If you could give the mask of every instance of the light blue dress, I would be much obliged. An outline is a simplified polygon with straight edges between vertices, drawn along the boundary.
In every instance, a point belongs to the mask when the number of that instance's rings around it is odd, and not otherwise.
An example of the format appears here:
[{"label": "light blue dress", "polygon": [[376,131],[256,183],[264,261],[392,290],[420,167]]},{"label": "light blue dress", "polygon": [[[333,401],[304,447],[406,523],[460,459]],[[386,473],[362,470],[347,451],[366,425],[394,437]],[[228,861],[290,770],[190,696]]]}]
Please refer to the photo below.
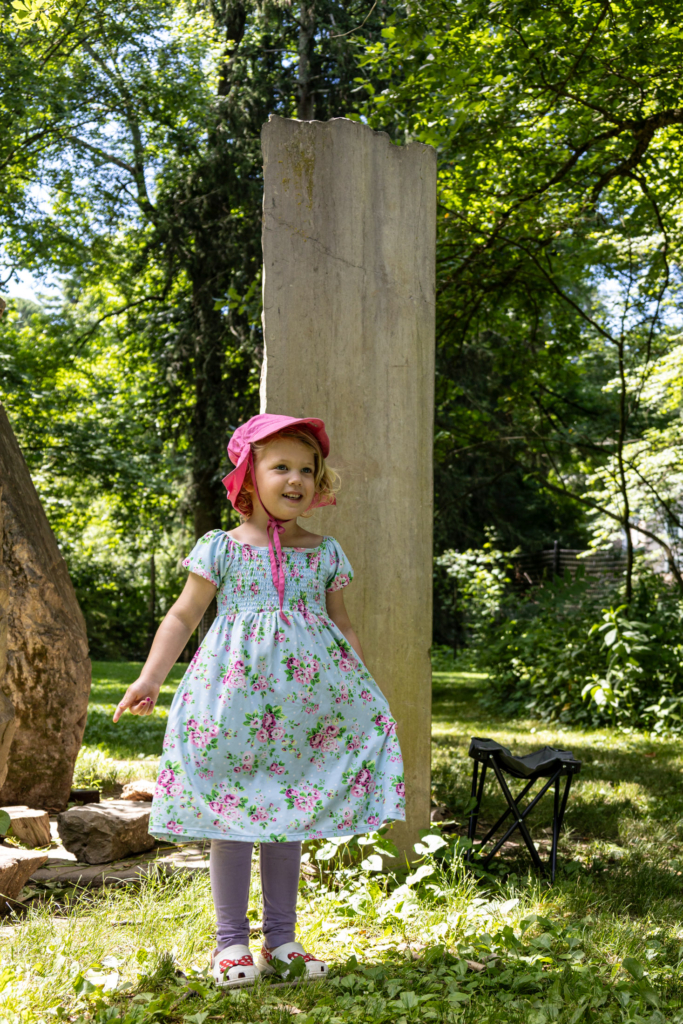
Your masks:
[{"label": "light blue dress", "polygon": [[183,565],[216,585],[218,614],[178,688],[171,707],[151,815],[150,832],[158,838],[181,842],[194,838],[270,841],[302,840],[375,831],[384,822],[405,819],[405,785],[396,725],[381,691],[326,612],[325,594],[348,585],[354,574],[338,542],[329,536],[315,549],[284,548],[286,578],[284,609],[291,625],[286,625],[279,616],[278,594],[272,580],[268,549],[241,544],[217,529],[201,538]]}]

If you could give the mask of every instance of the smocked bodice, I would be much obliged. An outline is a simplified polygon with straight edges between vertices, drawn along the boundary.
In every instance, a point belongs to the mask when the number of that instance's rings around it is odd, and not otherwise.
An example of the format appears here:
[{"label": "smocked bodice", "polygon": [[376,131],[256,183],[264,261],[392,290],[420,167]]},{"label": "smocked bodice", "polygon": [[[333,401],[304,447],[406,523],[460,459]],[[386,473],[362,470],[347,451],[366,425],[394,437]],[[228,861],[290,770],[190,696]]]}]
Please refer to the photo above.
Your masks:
[{"label": "smocked bodice", "polygon": [[[239,543],[222,531],[213,531],[204,538],[206,551],[195,549],[183,565],[218,586],[217,595],[218,615],[227,615],[232,621],[239,615],[250,614],[279,613],[279,604],[277,590],[273,582],[268,548]],[[284,609],[287,613],[303,615],[306,619],[326,614],[325,592],[337,590],[348,584],[353,576],[352,569],[339,545],[333,538],[325,537],[317,548],[283,548],[285,575]],[[222,563],[220,575],[216,574],[216,562]]]}]

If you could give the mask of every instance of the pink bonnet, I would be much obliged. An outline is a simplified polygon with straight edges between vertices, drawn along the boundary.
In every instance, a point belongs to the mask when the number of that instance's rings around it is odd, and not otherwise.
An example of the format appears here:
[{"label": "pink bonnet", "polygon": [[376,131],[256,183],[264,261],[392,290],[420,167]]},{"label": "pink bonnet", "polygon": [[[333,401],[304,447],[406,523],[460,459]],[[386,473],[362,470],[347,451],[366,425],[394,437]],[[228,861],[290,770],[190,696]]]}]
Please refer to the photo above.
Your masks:
[{"label": "pink bonnet", "polygon": [[[251,445],[285,429],[297,426],[306,426],[319,442],[325,459],[329,455],[330,445],[323,420],[316,418],[297,418],[266,413],[254,416],[236,429],[229,441],[227,450],[231,461],[236,467],[222,481],[226,488],[228,498],[234,506],[243,484],[250,461]],[[319,495],[314,500],[310,508],[337,503],[333,496],[325,496]]]}]

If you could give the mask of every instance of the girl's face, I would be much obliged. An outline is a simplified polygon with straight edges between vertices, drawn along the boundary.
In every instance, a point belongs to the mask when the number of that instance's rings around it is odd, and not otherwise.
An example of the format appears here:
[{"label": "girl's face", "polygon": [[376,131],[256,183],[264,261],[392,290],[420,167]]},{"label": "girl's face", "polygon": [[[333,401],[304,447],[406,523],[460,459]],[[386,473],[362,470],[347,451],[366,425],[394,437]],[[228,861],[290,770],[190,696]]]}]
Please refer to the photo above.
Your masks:
[{"label": "girl's face", "polygon": [[305,444],[295,438],[281,438],[274,441],[258,453],[255,464],[255,472],[260,496],[265,507],[274,517],[285,520],[294,518],[307,510],[312,503],[315,493],[315,457],[313,451]]}]

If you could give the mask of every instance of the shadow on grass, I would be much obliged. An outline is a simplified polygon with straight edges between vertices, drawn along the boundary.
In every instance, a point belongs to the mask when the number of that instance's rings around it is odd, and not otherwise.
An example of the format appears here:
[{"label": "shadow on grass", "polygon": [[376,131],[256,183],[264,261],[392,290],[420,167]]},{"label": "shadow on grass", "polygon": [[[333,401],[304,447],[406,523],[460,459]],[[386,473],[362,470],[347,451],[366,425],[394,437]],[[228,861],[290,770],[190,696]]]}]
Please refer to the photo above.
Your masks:
[{"label": "shadow on grass", "polygon": [[[455,675],[435,674],[433,697],[434,787],[436,798],[461,815],[470,798],[472,762],[467,755],[471,736],[484,736],[496,739],[522,756],[546,744],[571,751],[584,765],[573,783],[565,823],[579,837],[618,841],[628,821],[650,819],[659,823],[675,823],[683,818],[683,752],[679,741],[654,739],[643,733],[628,734],[607,730],[583,731],[566,727],[545,726],[529,720],[506,720],[481,705],[485,676],[464,673]],[[506,807],[494,778],[487,781],[483,804],[485,819],[493,821]],[[552,820],[552,800],[549,794],[534,811],[536,828],[548,827]],[[513,794],[523,788],[513,783]]]}]

